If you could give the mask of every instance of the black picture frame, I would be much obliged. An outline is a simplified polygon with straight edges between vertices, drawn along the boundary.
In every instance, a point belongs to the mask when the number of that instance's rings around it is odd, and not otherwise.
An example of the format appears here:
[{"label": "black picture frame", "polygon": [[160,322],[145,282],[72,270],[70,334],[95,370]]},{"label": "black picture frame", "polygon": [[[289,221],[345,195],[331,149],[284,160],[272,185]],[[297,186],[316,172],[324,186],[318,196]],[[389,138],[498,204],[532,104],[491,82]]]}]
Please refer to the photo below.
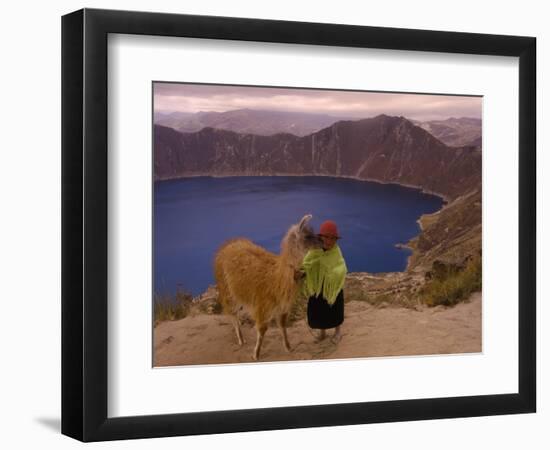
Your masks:
[{"label": "black picture frame", "polygon": [[[62,16],[62,433],[82,441],[93,441],[358,424],[536,412],[536,38],[526,37],[267,20],[86,9]],[[108,185],[107,180],[107,38],[110,33],[249,41],[490,55],[519,57],[519,316],[519,392],[489,395],[270,408],[108,418],[107,297],[108,240],[107,213]]]}]

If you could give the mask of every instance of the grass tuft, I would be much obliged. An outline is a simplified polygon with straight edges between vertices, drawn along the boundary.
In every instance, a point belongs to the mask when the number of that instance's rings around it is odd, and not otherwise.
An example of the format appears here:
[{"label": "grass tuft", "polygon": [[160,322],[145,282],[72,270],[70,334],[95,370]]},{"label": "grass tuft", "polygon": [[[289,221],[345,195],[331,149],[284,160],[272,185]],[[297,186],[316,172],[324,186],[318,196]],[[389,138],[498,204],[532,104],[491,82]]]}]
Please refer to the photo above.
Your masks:
[{"label": "grass tuft", "polygon": [[179,288],[175,294],[154,294],[154,326],[157,326],[160,322],[167,321],[179,320],[186,317],[190,310],[193,298],[191,294]]},{"label": "grass tuft", "polygon": [[441,305],[448,306],[452,306],[468,298],[472,292],[481,291],[482,283],[482,264],[481,255],[475,255],[467,264],[465,268],[461,272],[452,273],[436,278],[425,284],[419,292],[422,302],[429,306],[436,306]]}]

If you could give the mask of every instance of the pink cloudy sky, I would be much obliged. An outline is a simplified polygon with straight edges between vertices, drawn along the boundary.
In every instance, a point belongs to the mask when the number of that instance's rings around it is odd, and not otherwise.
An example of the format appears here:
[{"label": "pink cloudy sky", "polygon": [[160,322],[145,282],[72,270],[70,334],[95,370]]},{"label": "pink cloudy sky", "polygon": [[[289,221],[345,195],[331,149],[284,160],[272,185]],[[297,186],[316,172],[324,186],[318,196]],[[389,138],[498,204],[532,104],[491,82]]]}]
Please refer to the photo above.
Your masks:
[{"label": "pink cloudy sky", "polygon": [[248,108],[248,109],[320,113],[336,116],[364,118],[371,117],[384,113],[389,115],[404,116],[411,119],[424,120],[445,119],[451,117],[468,117],[481,118],[482,97],[468,96],[415,94],[299,89],[190,84],[168,83],[155,82],[154,87],[154,111],[171,112],[177,111],[186,112],[211,111],[223,112],[231,110]]}]

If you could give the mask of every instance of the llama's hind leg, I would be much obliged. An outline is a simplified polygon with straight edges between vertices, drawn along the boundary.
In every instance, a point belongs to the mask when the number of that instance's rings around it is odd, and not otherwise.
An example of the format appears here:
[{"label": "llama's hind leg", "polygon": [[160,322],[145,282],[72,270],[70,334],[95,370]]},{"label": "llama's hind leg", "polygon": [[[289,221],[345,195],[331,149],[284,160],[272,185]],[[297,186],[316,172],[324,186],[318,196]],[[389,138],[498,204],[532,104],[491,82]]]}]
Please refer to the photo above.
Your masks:
[{"label": "llama's hind leg", "polygon": [[261,346],[266,332],[269,324],[257,322],[256,324],[257,336],[257,340],[253,355],[253,359],[257,361],[259,359],[260,351]]},{"label": "llama's hind leg", "polygon": [[218,289],[218,301],[222,306],[224,313],[230,316],[235,330],[239,346],[242,346],[244,342],[240,327],[240,321],[238,315],[238,309],[233,301],[221,269],[216,265],[216,277]]},{"label": "llama's hind leg", "polygon": [[287,314],[282,314],[277,317],[277,324],[281,332],[284,347],[289,353],[291,349],[288,339],[286,330],[286,326]]},{"label": "llama's hind leg", "polygon": [[242,334],[240,326],[240,320],[237,314],[233,314],[232,316],[232,320],[236,334],[239,346],[242,346],[245,342],[245,341]]}]

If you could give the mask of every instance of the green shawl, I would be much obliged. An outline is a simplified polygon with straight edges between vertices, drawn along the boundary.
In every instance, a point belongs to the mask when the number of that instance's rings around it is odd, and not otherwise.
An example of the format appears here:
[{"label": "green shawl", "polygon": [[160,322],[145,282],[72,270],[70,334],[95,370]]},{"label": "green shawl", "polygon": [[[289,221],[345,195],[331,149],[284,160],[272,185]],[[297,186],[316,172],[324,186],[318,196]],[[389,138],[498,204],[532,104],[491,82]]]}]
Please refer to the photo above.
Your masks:
[{"label": "green shawl", "polygon": [[302,291],[307,298],[313,295],[319,296],[320,292],[331,306],[334,303],[340,291],[344,286],[345,276],[347,272],[347,268],[339,247],[336,243],[330,250],[316,249],[309,250],[303,260],[301,268],[305,273],[305,279],[302,286]]}]

